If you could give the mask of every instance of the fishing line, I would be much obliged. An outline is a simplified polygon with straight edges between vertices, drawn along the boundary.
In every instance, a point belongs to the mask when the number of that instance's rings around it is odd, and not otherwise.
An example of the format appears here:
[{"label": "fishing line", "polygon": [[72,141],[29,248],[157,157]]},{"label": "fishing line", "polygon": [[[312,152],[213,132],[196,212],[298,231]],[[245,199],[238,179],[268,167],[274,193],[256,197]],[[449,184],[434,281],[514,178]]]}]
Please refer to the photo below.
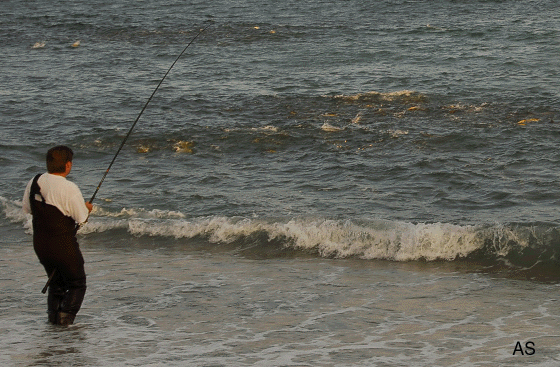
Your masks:
[{"label": "fishing line", "polygon": [[131,134],[134,128],[150,102],[161,85],[176,63],[189,47],[196,39],[209,26],[206,26],[197,33],[190,41],[178,56],[169,68],[145,104],[125,137],[122,142],[115,155],[109,165],[97,187],[89,202],[92,203],[96,196],[108,173],[115,161],[118,155],[122,149],[125,143]]}]

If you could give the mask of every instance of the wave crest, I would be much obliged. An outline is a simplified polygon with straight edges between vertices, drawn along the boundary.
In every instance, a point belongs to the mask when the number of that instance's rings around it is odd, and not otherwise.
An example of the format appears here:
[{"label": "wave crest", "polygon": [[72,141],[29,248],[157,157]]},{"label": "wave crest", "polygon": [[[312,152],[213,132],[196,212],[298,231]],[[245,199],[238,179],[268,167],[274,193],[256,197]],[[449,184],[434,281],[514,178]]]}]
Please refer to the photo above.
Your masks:
[{"label": "wave crest", "polygon": [[[114,212],[98,208],[93,213],[88,224],[81,229],[80,236],[95,233],[110,233],[119,229],[119,236],[131,235],[135,237],[156,236],[174,241],[193,238],[202,239],[207,245],[226,244],[242,249],[246,253],[278,253],[284,251],[300,251],[330,258],[359,258],[369,260],[414,261],[446,261],[467,260],[482,264],[529,268],[543,264],[556,267],[560,264],[560,230],[552,224],[519,224],[461,225],[446,223],[417,223],[372,219],[353,219],[339,220],[306,217],[294,218],[253,218],[216,216],[189,218],[183,213],[163,210],[125,209]],[[22,212],[21,203],[0,197],[0,203],[7,219],[13,223],[22,223],[25,228],[31,228],[31,217]]]}]

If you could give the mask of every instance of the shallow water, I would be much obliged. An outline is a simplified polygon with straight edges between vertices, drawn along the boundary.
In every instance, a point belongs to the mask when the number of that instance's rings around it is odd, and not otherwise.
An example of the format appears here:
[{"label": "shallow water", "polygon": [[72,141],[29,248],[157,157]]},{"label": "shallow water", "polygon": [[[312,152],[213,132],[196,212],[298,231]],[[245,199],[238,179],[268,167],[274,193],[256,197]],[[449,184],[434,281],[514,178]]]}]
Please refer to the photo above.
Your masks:
[{"label": "shallow water", "polygon": [[[530,283],[450,270],[444,263],[441,267],[418,264],[301,258],[254,260],[221,251],[210,253],[184,249],[154,249],[136,245],[118,248],[92,248],[86,242],[84,254],[88,260],[89,289],[76,325],[67,328],[51,326],[46,322],[44,298],[39,292],[43,280],[36,268],[32,251],[13,246],[3,246],[2,273],[12,275],[2,280],[5,295],[2,303],[3,323],[1,341],[3,352],[2,362],[18,366],[49,365],[100,366],[111,365],[162,365],[315,366],[319,365],[376,366],[543,365],[551,365],[559,359],[558,311],[557,284]],[[517,342],[534,342],[535,355],[513,355]]]}]

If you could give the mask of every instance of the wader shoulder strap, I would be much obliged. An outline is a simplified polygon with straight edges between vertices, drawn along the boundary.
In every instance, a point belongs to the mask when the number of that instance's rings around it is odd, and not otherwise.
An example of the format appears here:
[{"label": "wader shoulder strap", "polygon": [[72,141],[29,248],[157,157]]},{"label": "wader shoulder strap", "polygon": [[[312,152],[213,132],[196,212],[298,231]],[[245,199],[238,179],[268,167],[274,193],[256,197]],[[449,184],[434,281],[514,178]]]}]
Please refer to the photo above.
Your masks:
[{"label": "wader shoulder strap", "polygon": [[44,198],[41,193],[40,188],[39,184],[38,186],[38,181],[39,177],[43,174],[39,174],[34,177],[30,190],[30,194],[29,198],[30,204],[32,210],[32,214],[33,214],[34,208],[34,203],[36,195],[39,195],[41,198],[43,206],[46,205],[45,199]]}]

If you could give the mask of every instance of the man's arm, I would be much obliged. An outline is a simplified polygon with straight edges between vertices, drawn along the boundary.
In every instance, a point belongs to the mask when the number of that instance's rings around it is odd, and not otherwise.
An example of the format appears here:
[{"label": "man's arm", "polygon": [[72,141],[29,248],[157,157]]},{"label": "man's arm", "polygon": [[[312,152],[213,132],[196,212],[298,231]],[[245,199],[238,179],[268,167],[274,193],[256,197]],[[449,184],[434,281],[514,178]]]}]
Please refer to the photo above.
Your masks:
[{"label": "man's arm", "polygon": [[25,213],[30,214],[32,214],[29,198],[30,194],[31,181],[27,184],[22,200],[22,209]]}]

